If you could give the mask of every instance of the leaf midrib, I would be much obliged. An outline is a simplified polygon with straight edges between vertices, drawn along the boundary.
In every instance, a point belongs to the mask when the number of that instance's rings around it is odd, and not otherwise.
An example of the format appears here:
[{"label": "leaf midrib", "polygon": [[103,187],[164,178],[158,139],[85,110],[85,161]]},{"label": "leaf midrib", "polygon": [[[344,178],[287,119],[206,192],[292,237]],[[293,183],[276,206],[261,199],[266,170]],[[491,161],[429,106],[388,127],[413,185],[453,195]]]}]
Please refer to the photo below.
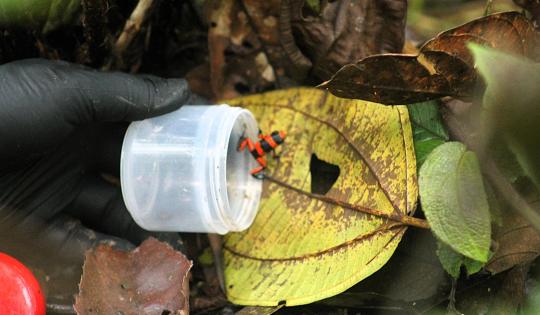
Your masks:
[{"label": "leaf midrib", "polygon": [[395,234],[388,242],[372,259],[373,260],[379,253],[383,251],[386,246],[399,234],[400,230],[408,228],[405,224],[398,223],[387,225],[383,225],[377,229],[364,234],[361,234],[352,239],[331,247],[314,252],[297,256],[281,257],[276,257],[272,258],[268,257],[260,257],[239,252],[232,248],[224,244],[223,249],[234,255],[247,259],[260,261],[271,262],[300,261],[321,256],[347,248],[355,246],[360,242],[367,240],[379,234],[389,232],[395,232]]},{"label": "leaf midrib", "polygon": [[[397,214],[402,214],[398,206],[392,198],[391,199],[388,191],[382,184],[381,179],[371,164],[360,149],[354,145],[350,138],[337,127],[333,124],[327,121],[312,115],[304,111],[298,109],[291,106],[294,100],[289,100],[288,105],[284,105],[255,103],[251,103],[247,106],[275,107],[286,109],[299,113],[328,126],[333,129],[349,144],[360,157],[360,158],[366,165],[375,178],[377,183],[383,192],[385,196],[392,206],[394,210]],[[405,193],[408,197],[408,186],[405,182]],[[403,132],[403,127],[400,118],[400,131]],[[325,100],[328,92],[324,92]],[[410,205],[406,205],[407,208]]]}]

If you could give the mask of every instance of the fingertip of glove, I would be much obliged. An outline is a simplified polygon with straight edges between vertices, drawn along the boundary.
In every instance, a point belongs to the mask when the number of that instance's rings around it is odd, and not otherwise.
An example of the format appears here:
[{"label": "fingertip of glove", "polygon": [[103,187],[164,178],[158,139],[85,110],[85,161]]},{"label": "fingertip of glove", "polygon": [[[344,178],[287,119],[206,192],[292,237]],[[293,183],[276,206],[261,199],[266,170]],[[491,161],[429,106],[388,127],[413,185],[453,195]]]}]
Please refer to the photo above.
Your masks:
[{"label": "fingertip of glove", "polygon": [[185,79],[161,79],[158,81],[153,81],[154,94],[153,101],[153,106],[151,106],[148,117],[151,117],[163,114],[175,110],[188,103],[192,96],[192,94]]}]

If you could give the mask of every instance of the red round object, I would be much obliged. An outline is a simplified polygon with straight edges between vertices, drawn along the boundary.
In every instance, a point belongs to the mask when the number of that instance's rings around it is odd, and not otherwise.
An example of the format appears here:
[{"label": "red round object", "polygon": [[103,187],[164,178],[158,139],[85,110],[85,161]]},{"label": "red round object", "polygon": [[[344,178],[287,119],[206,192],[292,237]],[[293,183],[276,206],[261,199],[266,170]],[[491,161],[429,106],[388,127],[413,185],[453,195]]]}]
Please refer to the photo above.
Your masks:
[{"label": "red round object", "polygon": [[0,314],[5,315],[19,315],[23,314],[34,315],[45,315],[45,300],[38,282],[30,270],[20,262],[14,258],[3,253],[0,253]]}]

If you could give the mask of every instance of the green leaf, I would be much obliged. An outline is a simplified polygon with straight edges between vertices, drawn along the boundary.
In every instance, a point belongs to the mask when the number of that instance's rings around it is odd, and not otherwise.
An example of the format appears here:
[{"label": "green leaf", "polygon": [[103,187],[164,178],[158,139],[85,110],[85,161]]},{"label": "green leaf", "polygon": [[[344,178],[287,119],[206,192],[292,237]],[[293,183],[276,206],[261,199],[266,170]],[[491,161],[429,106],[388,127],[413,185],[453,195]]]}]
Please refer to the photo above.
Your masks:
[{"label": "green leaf", "polygon": [[417,165],[419,167],[423,164],[426,158],[431,152],[434,149],[450,139],[441,118],[438,109],[438,105],[436,101],[425,102],[407,105],[412,126]]},{"label": "green leaf", "polygon": [[26,28],[33,28],[42,30],[45,33],[65,24],[73,22],[80,9],[80,0],[4,0],[0,2],[0,26],[16,26]]},{"label": "green leaf", "polygon": [[447,142],[433,150],[427,158],[420,171],[419,180],[420,198],[425,215],[435,235],[443,242],[462,255],[481,262],[486,262],[488,258],[491,239],[490,213],[487,199],[483,184],[478,162],[474,153],[466,150],[466,146],[458,142]]},{"label": "green leaf", "polygon": [[456,252],[447,245],[439,241],[437,243],[438,247],[436,252],[443,267],[452,277],[457,279],[460,275],[460,271],[464,256]]},{"label": "green leaf", "polygon": [[304,4],[306,6],[312,10],[314,12],[318,14],[320,13],[321,9],[320,0],[306,0]]},{"label": "green leaf", "polygon": [[502,136],[515,156],[525,172],[540,189],[540,136],[540,109],[540,64],[518,57],[476,45],[469,45],[474,55],[477,68],[484,79],[487,86],[484,98],[485,118],[491,138],[497,140],[497,136]]},{"label": "green leaf", "polygon": [[201,265],[206,267],[211,266],[214,264],[214,260],[211,248],[207,246],[198,258],[198,261]]},{"label": "green leaf", "polygon": [[463,258],[463,265],[464,265],[468,275],[470,275],[474,274],[478,272],[484,267],[485,263],[468,258],[469,257],[462,256]]},{"label": "green leaf", "polygon": [[453,278],[457,279],[460,275],[461,265],[465,266],[468,275],[474,274],[481,270],[484,265],[484,263],[471,259],[460,254],[455,251],[449,246],[439,241],[438,244],[437,255],[443,267]]}]

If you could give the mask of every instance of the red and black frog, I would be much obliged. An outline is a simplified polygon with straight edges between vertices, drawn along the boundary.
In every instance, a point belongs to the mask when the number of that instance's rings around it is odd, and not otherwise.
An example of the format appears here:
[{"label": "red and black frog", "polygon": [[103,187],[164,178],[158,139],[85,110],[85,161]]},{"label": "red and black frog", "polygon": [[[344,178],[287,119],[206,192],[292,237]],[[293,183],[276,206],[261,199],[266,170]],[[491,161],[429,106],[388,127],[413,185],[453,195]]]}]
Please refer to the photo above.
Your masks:
[{"label": "red and black frog", "polygon": [[259,164],[258,167],[251,170],[250,173],[254,176],[258,178],[262,178],[261,173],[267,166],[267,162],[265,157],[267,153],[272,152],[274,157],[278,157],[277,156],[274,149],[284,142],[286,135],[286,131],[274,131],[269,135],[264,135],[259,129],[258,141],[254,143],[250,138],[242,139],[238,149],[241,151],[247,146],[249,151]]}]

